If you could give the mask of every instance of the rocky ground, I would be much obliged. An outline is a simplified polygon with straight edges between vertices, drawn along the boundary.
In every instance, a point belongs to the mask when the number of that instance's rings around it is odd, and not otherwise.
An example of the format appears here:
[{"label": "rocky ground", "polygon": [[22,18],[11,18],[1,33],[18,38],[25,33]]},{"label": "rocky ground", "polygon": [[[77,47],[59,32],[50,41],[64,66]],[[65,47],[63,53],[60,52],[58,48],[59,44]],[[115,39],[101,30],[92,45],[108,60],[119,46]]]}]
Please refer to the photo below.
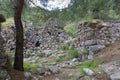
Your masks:
[{"label": "rocky ground", "polygon": [[[86,66],[83,66],[83,70],[82,74],[83,72],[87,73],[83,76],[81,73],[81,71],[79,65],[83,63],[82,62],[78,62],[75,58],[73,59],[69,57],[71,56],[67,53],[64,53],[64,51],[60,51],[56,53],[56,52],[46,57],[46,56],[43,57],[36,60],[35,63],[38,64],[39,62],[40,66],[41,67],[36,68],[33,72],[29,71],[27,71],[21,74],[21,72],[17,72],[14,70],[10,71],[11,76],[15,76],[13,78],[17,77],[17,79],[18,80],[22,80],[22,78],[25,75],[26,78],[30,78],[25,80],[29,80],[119,80],[120,78],[120,52],[119,54],[120,48],[120,41],[116,41],[115,43],[109,45],[104,49],[99,51],[99,52],[95,54],[95,56],[94,60],[101,59],[103,60],[103,62],[95,67],[93,68],[95,69],[86,68]],[[60,61],[55,58],[59,58],[63,60],[60,60]],[[26,79],[24,77],[23,80],[24,80]],[[15,75],[18,74],[19,76]],[[62,54],[63,52],[64,54],[64,55]],[[12,79],[15,80],[17,80],[16,79]],[[66,58],[68,59],[63,59]],[[84,61],[83,62],[84,64]]]}]

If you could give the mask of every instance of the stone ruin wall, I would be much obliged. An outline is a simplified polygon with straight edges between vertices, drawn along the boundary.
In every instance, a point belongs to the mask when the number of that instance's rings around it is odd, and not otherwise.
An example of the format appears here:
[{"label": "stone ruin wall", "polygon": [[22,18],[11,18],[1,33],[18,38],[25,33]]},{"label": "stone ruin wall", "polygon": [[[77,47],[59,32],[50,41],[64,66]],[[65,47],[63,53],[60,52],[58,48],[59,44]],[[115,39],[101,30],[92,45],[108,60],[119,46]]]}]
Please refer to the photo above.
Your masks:
[{"label": "stone ruin wall", "polygon": [[79,25],[76,33],[76,37],[74,41],[74,44],[75,48],[79,49],[84,48],[88,48],[89,52],[93,52],[93,53],[98,51],[99,50],[103,48],[107,45],[112,43],[120,37],[120,22],[105,22],[98,20],[96,20],[92,22],[84,22]]},{"label": "stone ruin wall", "polygon": [[[45,23],[44,27],[40,33],[38,29],[38,32],[37,32],[33,30],[30,31],[32,32],[27,33],[26,37],[27,41],[25,41],[29,44],[26,44],[26,46],[28,49],[30,45],[31,46],[32,44],[33,48],[40,50],[54,50],[59,48],[61,43],[63,43],[63,41],[67,39],[67,36],[63,28],[63,27],[65,27],[60,25],[64,23],[60,23],[60,21],[56,19],[51,19],[51,18]],[[30,33],[32,34],[29,34]]]},{"label": "stone ruin wall", "polygon": [[[43,28],[42,27],[38,27],[36,28],[30,27],[32,26],[31,24],[29,25],[31,26],[27,25],[28,27],[26,27],[24,38],[25,39],[24,42],[24,47],[26,51],[26,49],[39,51],[46,50],[54,50],[59,48],[61,43],[63,43],[67,38],[67,36],[63,28],[64,28],[63,22],[57,19],[50,18],[45,24]],[[3,36],[6,42],[6,48],[8,51],[11,50],[15,49],[15,36],[14,31],[15,33],[14,29],[15,30],[14,28],[16,27],[12,26],[11,25],[11,30],[7,31],[3,30],[2,32],[2,36]],[[25,23],[24,24],[25,26]]]},{"label": "stone ruin wall", "polygon": [[[98,20],[94,20],[91,22],[83,22],[78,26],[76,34],[76,39],[75,37],[73,42],[72,40],[73,45],[72,46],[78,49],[87,48],[88,48],[90,52],[96,52],[100,49],[104,48],[107,45],[114,42],[120,35],[120,22],[112,22],[114,21],[105,22]],[[61,43],[63,43],[68,40],[68,37],[65,32],[63,28],[64,26],[62,22],[61,22],[57,19],[50,19],[45,23],[44,28],[40,27],[36,28],[31,27],[31,25],[30,23],[30,27],[27,27],[25,32],[24,38],[25,36],[24,48],[26,49],[39,51],[46,50],[54,50],[59,48]],[[6,42],[5,41],[7,50],[11,50],[15,48],[15,44],[14,31],[7,31],[9,32],[2,31],[2,35],[4,38]],[[28,24],[27,26],[29,26]]]}]

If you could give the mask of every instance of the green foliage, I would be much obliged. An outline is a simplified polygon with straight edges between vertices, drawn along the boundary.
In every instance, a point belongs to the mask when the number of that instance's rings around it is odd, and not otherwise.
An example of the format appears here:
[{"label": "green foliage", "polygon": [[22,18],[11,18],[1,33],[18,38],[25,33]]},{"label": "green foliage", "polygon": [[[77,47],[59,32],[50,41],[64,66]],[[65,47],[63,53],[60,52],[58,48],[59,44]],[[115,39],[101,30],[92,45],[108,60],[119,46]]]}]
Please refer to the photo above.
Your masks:
[{"label": "green foliage", "polygon": [[82,76],[85,76],[86,74],[83,70],[83,68],[88,68],[92,70],[95,70],[93,69],[99,65],[99,64],[103,63],[103,60],[99,59],[96,59],[92,60],[85,60],[82,64],[78,65],[78,67],[80,70]]},{"label": "green foliage", "polygon": [[62,59],[59,58],[55,59],[55,62],[60,62],[61,60]]},{"label": "green foliage", "polygon": [[58,62],[66,61],[70,58],[68,57],[63,57],[61,58],[57,58],[53,61]]},{"label": "green foliage", "polygon": [[33,63],[35,64],[33,64],[29,62],[24,62],[24,67],[25,71],[33,71],[37,68],[41,66],[38,64]]},{"label": "green foliage", "polygon": [[[24,20],[28,20],[33,22],[34,24],[43,25],[46,20],[47,20],[51,17],[54,18],[58,18],[65,21],[65,22],[69,22],[69,21],[73,22],[78,21],[82,19],[91,19],[95,18],[102,19],[120,19],[120,13],[119,15],[120,11],[120,0],[74,0],[74,2],[73,6],[70,7],[61,11],[57,10],[58,11],[47,11],[39,7],[30,7],[26,4],[25,3],[22,17]],[[14,0],[0,0],[0,13],[4,14],[7,17],[13,17],[14,13],[14,9],[13,9],[15,5],[14,4]],[[74,37],[74,30],[75,30],[73,25],[69,24],[71,25],[67,25],[67,30],[68,34],[69,34]],[[71,29],[68,29],[69,28]]]},{"label": "green foliage", "polygon": [[72,49],[67,52],[70,54],[71,58],[77,58],[79,55],[78,50],[74,49]]},{"label": "green foliage", "polygon": [[85,48],[80,50],[80,51],[73,48],[73,49],[68,50],[65,52],[68,52],[70,54],[71,58],[76,58],[80,56],[78,55],[84,54],[88,54],[88,49]]},{"label": "green foliage", "polygon": [[113,10],[110,10],[109,13],[108,17],[109,16],[112,20],[114,18],[115,19],[119,19],[120,17],[120,15],[116,14],[117,13]]},{"label": "green foliage", "polygon": [[40,57],[44,57],[45,55],[45,53],[39,53],[38,56]]},{"label": "green foliage", "polygon": [[65,45],[61,45],[60,50],[68,50],[69,48],[69,46]]},{"label": "green foliage", "polygon": [[67,51],[65,50],[69,50],[69,47],[71,43],[67,43],[65,44],[61,44],[60,46],[60,50]]},{"label": "green foliage", "polygon": [[23,17],[21,17],[25,20],[29,20],[33,22],[35,24],[39,25],[43,25],[44,23],[48,18],[46,18],[46,14],[43,12],[42,12],[40,8],[34,8],[28,7],[27,4],[23,11]]},{"label": "green foliage", "polygon": [[78,55],[87,54],[88,54],[88,49],[84,48],[80,50],[77,50],[74,48],[69,49],[70,44],[64,44],[66,45],[63,44],[60,48],[60,50],[66,51],[65,52],[70,54],[71,58],[76,58],[80,56]]},{"label": "green foliage", "polygon": [[0,14],[4,14],[5,17],[10,18],[8,17],[13,17],[14,12],[13,14],[14,1],[10,0],[0,0]]},{"label": "green foliage", "polygon": [[67,23],[69,24],[65,26],[64,29],[67,33],[69,35],[72,37],[75,37],[76,28],[77,24],[76,26],[77,23]]}]

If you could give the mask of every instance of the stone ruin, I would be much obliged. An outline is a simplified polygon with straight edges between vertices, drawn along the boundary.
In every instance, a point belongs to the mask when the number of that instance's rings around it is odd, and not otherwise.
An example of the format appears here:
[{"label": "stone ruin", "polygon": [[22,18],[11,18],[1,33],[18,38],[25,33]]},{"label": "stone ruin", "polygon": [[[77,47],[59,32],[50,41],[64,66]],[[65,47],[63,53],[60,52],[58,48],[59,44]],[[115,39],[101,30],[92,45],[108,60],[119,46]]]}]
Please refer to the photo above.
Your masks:
[{"label": "stone ruin", "polygon": [[31,29],[30,31],[29,28],[26,32],[26,37],[27,41],[25,41],[29,44],[26,44],[26,48],[27,47],[33,44],[33,47],[36,47],[40,50],[51,50],[49,49],[53,50],[58,49],[60,44],[64,42],[63,41],[67,39],[66,33],[65,32],[63,28],[64,28],[63,22],[57,19],[50,18],[45,24],[43,29],[41,29],[43,30],[39,32],[39,30],[35,31]]},{"label": "stone ruin", "polygon": [[120,22],[118,21],[111,22],[109,21],[105,22],[98,20],[94,20],[91,22],[84,22],[80,24],[79,25],[76,33],[76,37],[74,41],[74,44],[75,48],[79,49],[86,48],[89,50],[89,54],[93,54],[99,50],[105,48],[106,45],[113,43],[120,37]]},{"label": "stone ruin", "polygon": [[[60,46],[59,45],[64,42],[67,38],[66,34],[64,30],[64,25],[62,24],[65,24],[61,21],[57,19],[53,19],[51,18],[45,23],[44,28],[41,34],[41,39],[40,37],[39,41],[36,42],[36,46],[41,46],[39,47],[43,50],[47,49],[51,49],[54,50],[59,48]],[[37,44],[38,42],[39,44],[40,45]]]},{"label": "stone ruin", "polygon": [[[25,29],[24,34],[25,32],[24,39],[24,46],[25,50],[27,49],[35,51],[36,49],[36,51],[49,50],[54,50],[59,48],[61,43],[63,43],[67,38],[67,36],[64,30],[64,23],[61,21],[55,18],[50,18],[44,25],[44,27],[37,27],[35,28],[31,25],[33,24],[28,24],[28,25],[24,23],[25,27],[24,27]],[[5,30],[2,31],[2,35],[4,38],[6,42],[6,48],[7,50],[11,50],[15,49],[15,31],[14,31],[15,29],[14,28],[16,27],[12,26],[11,26],[9,31],[5,31]]]},{"label": "stone ruin", "polygon": [[4,39],[5,43],[4,45],[5,45],[6,52],[7,51],[9,51],[15,49],[15,34],[13,30],[12,29],[11,27],[10,29],[6,30],[2,29],[1,34]]}]

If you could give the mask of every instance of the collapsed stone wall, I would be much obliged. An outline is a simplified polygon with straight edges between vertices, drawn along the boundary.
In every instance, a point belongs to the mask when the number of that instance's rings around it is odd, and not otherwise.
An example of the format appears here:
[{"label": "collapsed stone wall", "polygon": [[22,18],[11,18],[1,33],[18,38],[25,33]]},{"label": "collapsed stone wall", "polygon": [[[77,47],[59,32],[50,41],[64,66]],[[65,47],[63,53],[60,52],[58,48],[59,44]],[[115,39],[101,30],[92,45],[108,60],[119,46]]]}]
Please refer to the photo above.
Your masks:
[{"label": "collapsed stone wall", "polygon": [[50,18],[45,24],[44,28],[42,32],[42,36],[40,40],[39,38],[39,42],[41,43],[41,48],[44,49],[53,49],[51,50],[58,49],[60,46],[59,45],[64,42],[67,38],[67,36],[63,28],[64,27],[63,23],[59,20],[58,19],[54,19]]},{"label": "collapsed stone wall", "polygon": [[118,22],[105,22],[98,20],[94,20],[91,22],[84,22],[79,25],[76,33],[76,38],[74,42],[74,44],[75,48],[79,49],[84,48],[86,48],[90,51],[88,52],[92,52],[94,53],[103,48],[107,45],[112,43],[116,41],[115,40],[119,39],[117,38],[120,37],[120,24],[119,20]]},{"label": "collapsed stone wall", "polygon": [[[36,28],[29,26],[25,27],[25,29],[24,34],[25,32],[24,39],[24,47],[26,51],[26,49],[33,50],[40,50],[38,51],[45,50],[54,50],[59,48],[61,43],[67,39],[67,36],[63,28],[64,28],[63,22],[57,19],[50,18],[45,24],[44,27],[36,27]],[[2,33],[3,37],[4,37],[6,42],[6,46],[7,50],[11,50],[15,49],[15,31],[14,31],[15,29],[14,28],[16,27],[10,26],[11,27],[9,31],[3,30]],[[25,26],[25,23],[24,24]]]},{"label": "collapsed stone wall", "polygon": [[[37,33],[33,31],[35,30],[30,31],[33,32],[28,36],[27,35],[28,38],[26,39],[30,39],[31,43],[35,44],[33,46],[38,48],[39,49],[44,50],[48,49],[47,50],[51,49],[54,50],[59,48],[61,46],[59,46],[62,42],[63,44],[63,41],[67,39],[66,33],[65,32],[63,28],[64,27],[62,22],[60,20],[51,18],[45,23],[44,27],[41,32],[37,32]],[[31,38],[31,39],[29,37],[34,37],[36,38]],[[31,36],[32,33],[33,36]],[[33,35],[34,34],[36,35]]]}]

